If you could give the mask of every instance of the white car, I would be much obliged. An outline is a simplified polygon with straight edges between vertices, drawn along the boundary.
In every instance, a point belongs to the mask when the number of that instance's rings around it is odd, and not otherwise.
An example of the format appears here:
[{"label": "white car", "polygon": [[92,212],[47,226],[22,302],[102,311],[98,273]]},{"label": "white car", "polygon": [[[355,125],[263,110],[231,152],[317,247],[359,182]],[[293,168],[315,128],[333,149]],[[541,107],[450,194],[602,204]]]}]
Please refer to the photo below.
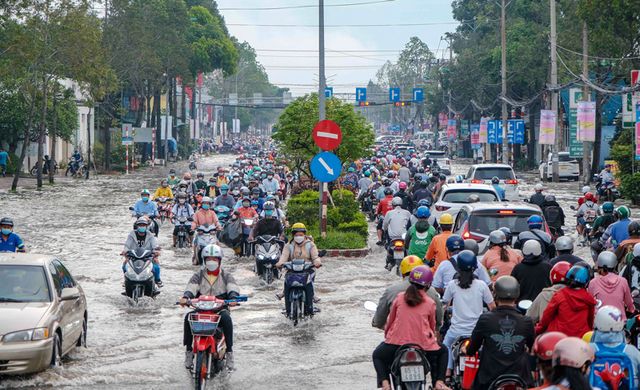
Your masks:
[{"label": "white car", "polygon": [[492,185],[491,181],[493,177],[497,177],[500,180],[499,184],[505,191],[506,200],[515,201],[519,199],[518,180],[512,167],[506,164],[474,164],[469,170],[464,181],[475,184],[485,184]]},{"label": "white car", "polygon": [[[569,152],[558,152],[559,162],[559,178],[563,179],[579,181],[580,169],[578,161],[570,156]],[[552,153],[549,153],[547,161],[542,161],[539,167],[540,179],[543,180],[551,181],[553,177],[552,158]]]},{"label": "white car", "polygon": [[478,196],[481,202],[499,202],[499,196],[496,190],[492,186],[483,184],[458,183],[454,184],[445,184],[442,188],[439,197],[432,206],[431,213],[437,221],[443,213],[449,213],[455,219],[462,206],[469,203],[469,196],[474,194]]},{"label": "white car", "polygon": [[438,166],[440,167],[440,171],[446,175],[451,175],[452,172],[451,161],[447,156],[445,151],[437,150],[427,150],[423,152],[423,156],[426,158],[437,161]]}]

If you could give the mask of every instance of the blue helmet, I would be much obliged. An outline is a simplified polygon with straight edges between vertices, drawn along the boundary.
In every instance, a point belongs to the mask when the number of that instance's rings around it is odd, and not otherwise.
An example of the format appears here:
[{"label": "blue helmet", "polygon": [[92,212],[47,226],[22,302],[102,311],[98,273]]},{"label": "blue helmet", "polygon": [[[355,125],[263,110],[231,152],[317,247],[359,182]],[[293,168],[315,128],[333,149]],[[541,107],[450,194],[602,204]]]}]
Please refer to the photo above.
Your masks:
[{"label": "blue helmet", "polygon": [[475,254],[470,250],[462,250],[458,255],[456,260],[459,270],[468,271],[472,271],[477,269],[477,258]]},{"label": "blue helmet", "polygon": [[419,206],[415,213],[415,216],[418,218],[429,218],[431,215],[429,208],[426,206]]},{"label": "blue helmet", "polygon": [[431,206],[431,202],[427,199],[420,199],[422,200],[418,201],[418,206],[420,207],[422,206],[426,206],[427,208]]},{"label": "blue helmet", "polygon": [[448,251],[453,253],[461,250],[464,249],[464,241],[461,236],[457,235],[452,235],[447,238],[446,242],[446,246]]},{"label": "blue helmet", "polygon": [[463,176],[461,175],[457,175],[455,178],[456,183],[462,183],[463,181]]},{"label": "blue helmet", "polygon": [[566,275],[566,279],[570,284],[575,285],[582,287],[586,286],[590,279],[590,273],[588,269],[585,265],[580,264],[576,264],[570,268]]},{"label": "blue helmet", "polygon": [[537,215],[533,215],[528,218],[527,222],[529,227],[529,229],[541,229],[543,225],[543,220],[541,216]]}]

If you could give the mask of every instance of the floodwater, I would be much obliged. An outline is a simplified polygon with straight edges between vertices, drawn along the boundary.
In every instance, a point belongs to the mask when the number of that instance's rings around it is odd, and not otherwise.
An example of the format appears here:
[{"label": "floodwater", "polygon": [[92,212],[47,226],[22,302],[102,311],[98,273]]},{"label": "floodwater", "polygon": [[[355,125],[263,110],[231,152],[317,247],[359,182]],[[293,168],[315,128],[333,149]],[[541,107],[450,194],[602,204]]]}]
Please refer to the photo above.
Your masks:
[{"label": "floodwater", "polygon": [[[182,344],[183,317],[187,310],[175,305],[195,268],[190,263],[191,250],[175,250],[171,245],[171,225],[165,224],[160,231],[162,278],[165,285],[156,300],[144,299],[135,307],[122,294],[121,249],[133,221],[127,209],[137,200],[142,187],[153,191],[167,172],[163,167],[123,176],[100,176],[88,181],[80,180],[52,187],[40,192],[27,190],[14,194],[0,194],[0,215],[14,217],[17,231],[24,239],[29,251],[59,256],[82,286],[87,296],[89,314],[88,349],[76,349],[65,359],[63,368],[24,377],[0,377],[0,389],[19,388],[96,389],[185,389],[192,386],[190,374],[184,367],[184,348]],[[225,248],[224,269],[235,276],[242,293],[249,296],[248,302],[233,310],[236,371],[214,380],[209,389],[375,389],[375,373],[371,360],[371,352],[383,339],[382,332],[371,327],[371,314],[363,310],[364,301],[378,299],[385,287],[396,281],[397,276],[384,270],[384,251],[375,245],[375,232],[371,226],[370,245],[374,249],[367,257],[359,259],[324,258],[324,266],[316,274],[316,295],[321,298],[319,315],[295,328],[281,313],[284,304],[274,294],[283,287],[281,280],[272,287],[264,287],[254,274],[251,262],[234,260],[230,250]],[[574,225],[574,214],[567,205],[575,203],[580,186],[574,182],[549,185],[567,214],[567,225]],[[217,156],[198,161],[200,170],[207,174],[233,161],[234,156]],[[527,196],[536,177],[525,175],[520,191]],[[457,165],[454,174],[466,172],[467,166]],[[578,250],[578,255],[588,254],[587,248]]]}]

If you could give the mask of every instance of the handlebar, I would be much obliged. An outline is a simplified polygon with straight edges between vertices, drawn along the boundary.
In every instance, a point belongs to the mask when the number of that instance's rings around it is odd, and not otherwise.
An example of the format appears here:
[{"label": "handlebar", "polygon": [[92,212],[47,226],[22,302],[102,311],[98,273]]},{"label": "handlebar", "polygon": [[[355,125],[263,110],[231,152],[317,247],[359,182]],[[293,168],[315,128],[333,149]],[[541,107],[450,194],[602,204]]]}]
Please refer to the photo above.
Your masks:
[{"label": "handlebar", "polygon": [[[236,297],[236,298],[223,300],[225,305],[236,304],[240,303],[241,302],[247,302],[248,298],[248,296],[244,295],[245,296],[240,296]],[[192,306],[192,301],[198,301],[198,298],[190,299],[188,297],[187,301],[186,306]],[[180,301],[176,301],[174,305],[182,305]]]}]

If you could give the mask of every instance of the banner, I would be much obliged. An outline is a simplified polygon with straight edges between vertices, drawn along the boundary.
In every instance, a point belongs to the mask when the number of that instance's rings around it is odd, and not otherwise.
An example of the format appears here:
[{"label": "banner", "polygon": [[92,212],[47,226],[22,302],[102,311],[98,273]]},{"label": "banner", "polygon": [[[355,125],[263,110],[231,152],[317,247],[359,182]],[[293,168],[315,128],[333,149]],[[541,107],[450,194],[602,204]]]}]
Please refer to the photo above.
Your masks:
[{"label": "banner", "polygon": [[583,148],[583,143],[578,138],[578,105],[583,99],[583,93],[582,89],[576,88],[571,88],[569,91],[569,110],[568,114],[569,130],[569,152],[571,158],[580,158],[584,155]]},{"label": "banner", "polygon": [[155,129],[153,128],[141,127],[143,128],[134,128],[133,139],[134,142],[143,143],[151,143],[153,140],[153,134]]},{"label": "banner", "polygon": [[640,122],[636,122],[635,127],[635,160],[640,160]]},{"label": "banner", "polygon": [[482,143],[487,143],[488,139],[488,118],[481,118],[480,124],[479,127],[479,142]]},{"label": "banner", "polygon": [[474,149],[480,149],[481,146],[480,141],[480,125],[478,124],[473,124],[472,126],[471,124],[470,134],[471,148]]},{"label": "banner", "polygon": [[448,120],[447,129],[447,134],[449,141],[454,141],[457,137],[456,119],[450,119]]},{"label": "banner", "polygon": [[557,120],[556,117],[556,112],[551,110],[541,110],[540,117],[540,125],[539,144],[544,144],[553,145],[555,141]]},{"label": "banner", "polygon": [[461,120],[461,137],[462,139],[466,139],[468,138],[470,134],[469,135],[470,130],[469,125],[469,120]]},{"label": "banner", "polygon": [[446,128],[447,124],[448,116],[446,113],[442,112],[440,112],[438,117],[439,119],[439,128],[443,129]]},{"label": "banner", "polygon": [[577,140],[584,142],[595,142],[595,136],[596,106],[595,102],[589,102],[583,101],[578,103],[577,113],[578,129]]}]

